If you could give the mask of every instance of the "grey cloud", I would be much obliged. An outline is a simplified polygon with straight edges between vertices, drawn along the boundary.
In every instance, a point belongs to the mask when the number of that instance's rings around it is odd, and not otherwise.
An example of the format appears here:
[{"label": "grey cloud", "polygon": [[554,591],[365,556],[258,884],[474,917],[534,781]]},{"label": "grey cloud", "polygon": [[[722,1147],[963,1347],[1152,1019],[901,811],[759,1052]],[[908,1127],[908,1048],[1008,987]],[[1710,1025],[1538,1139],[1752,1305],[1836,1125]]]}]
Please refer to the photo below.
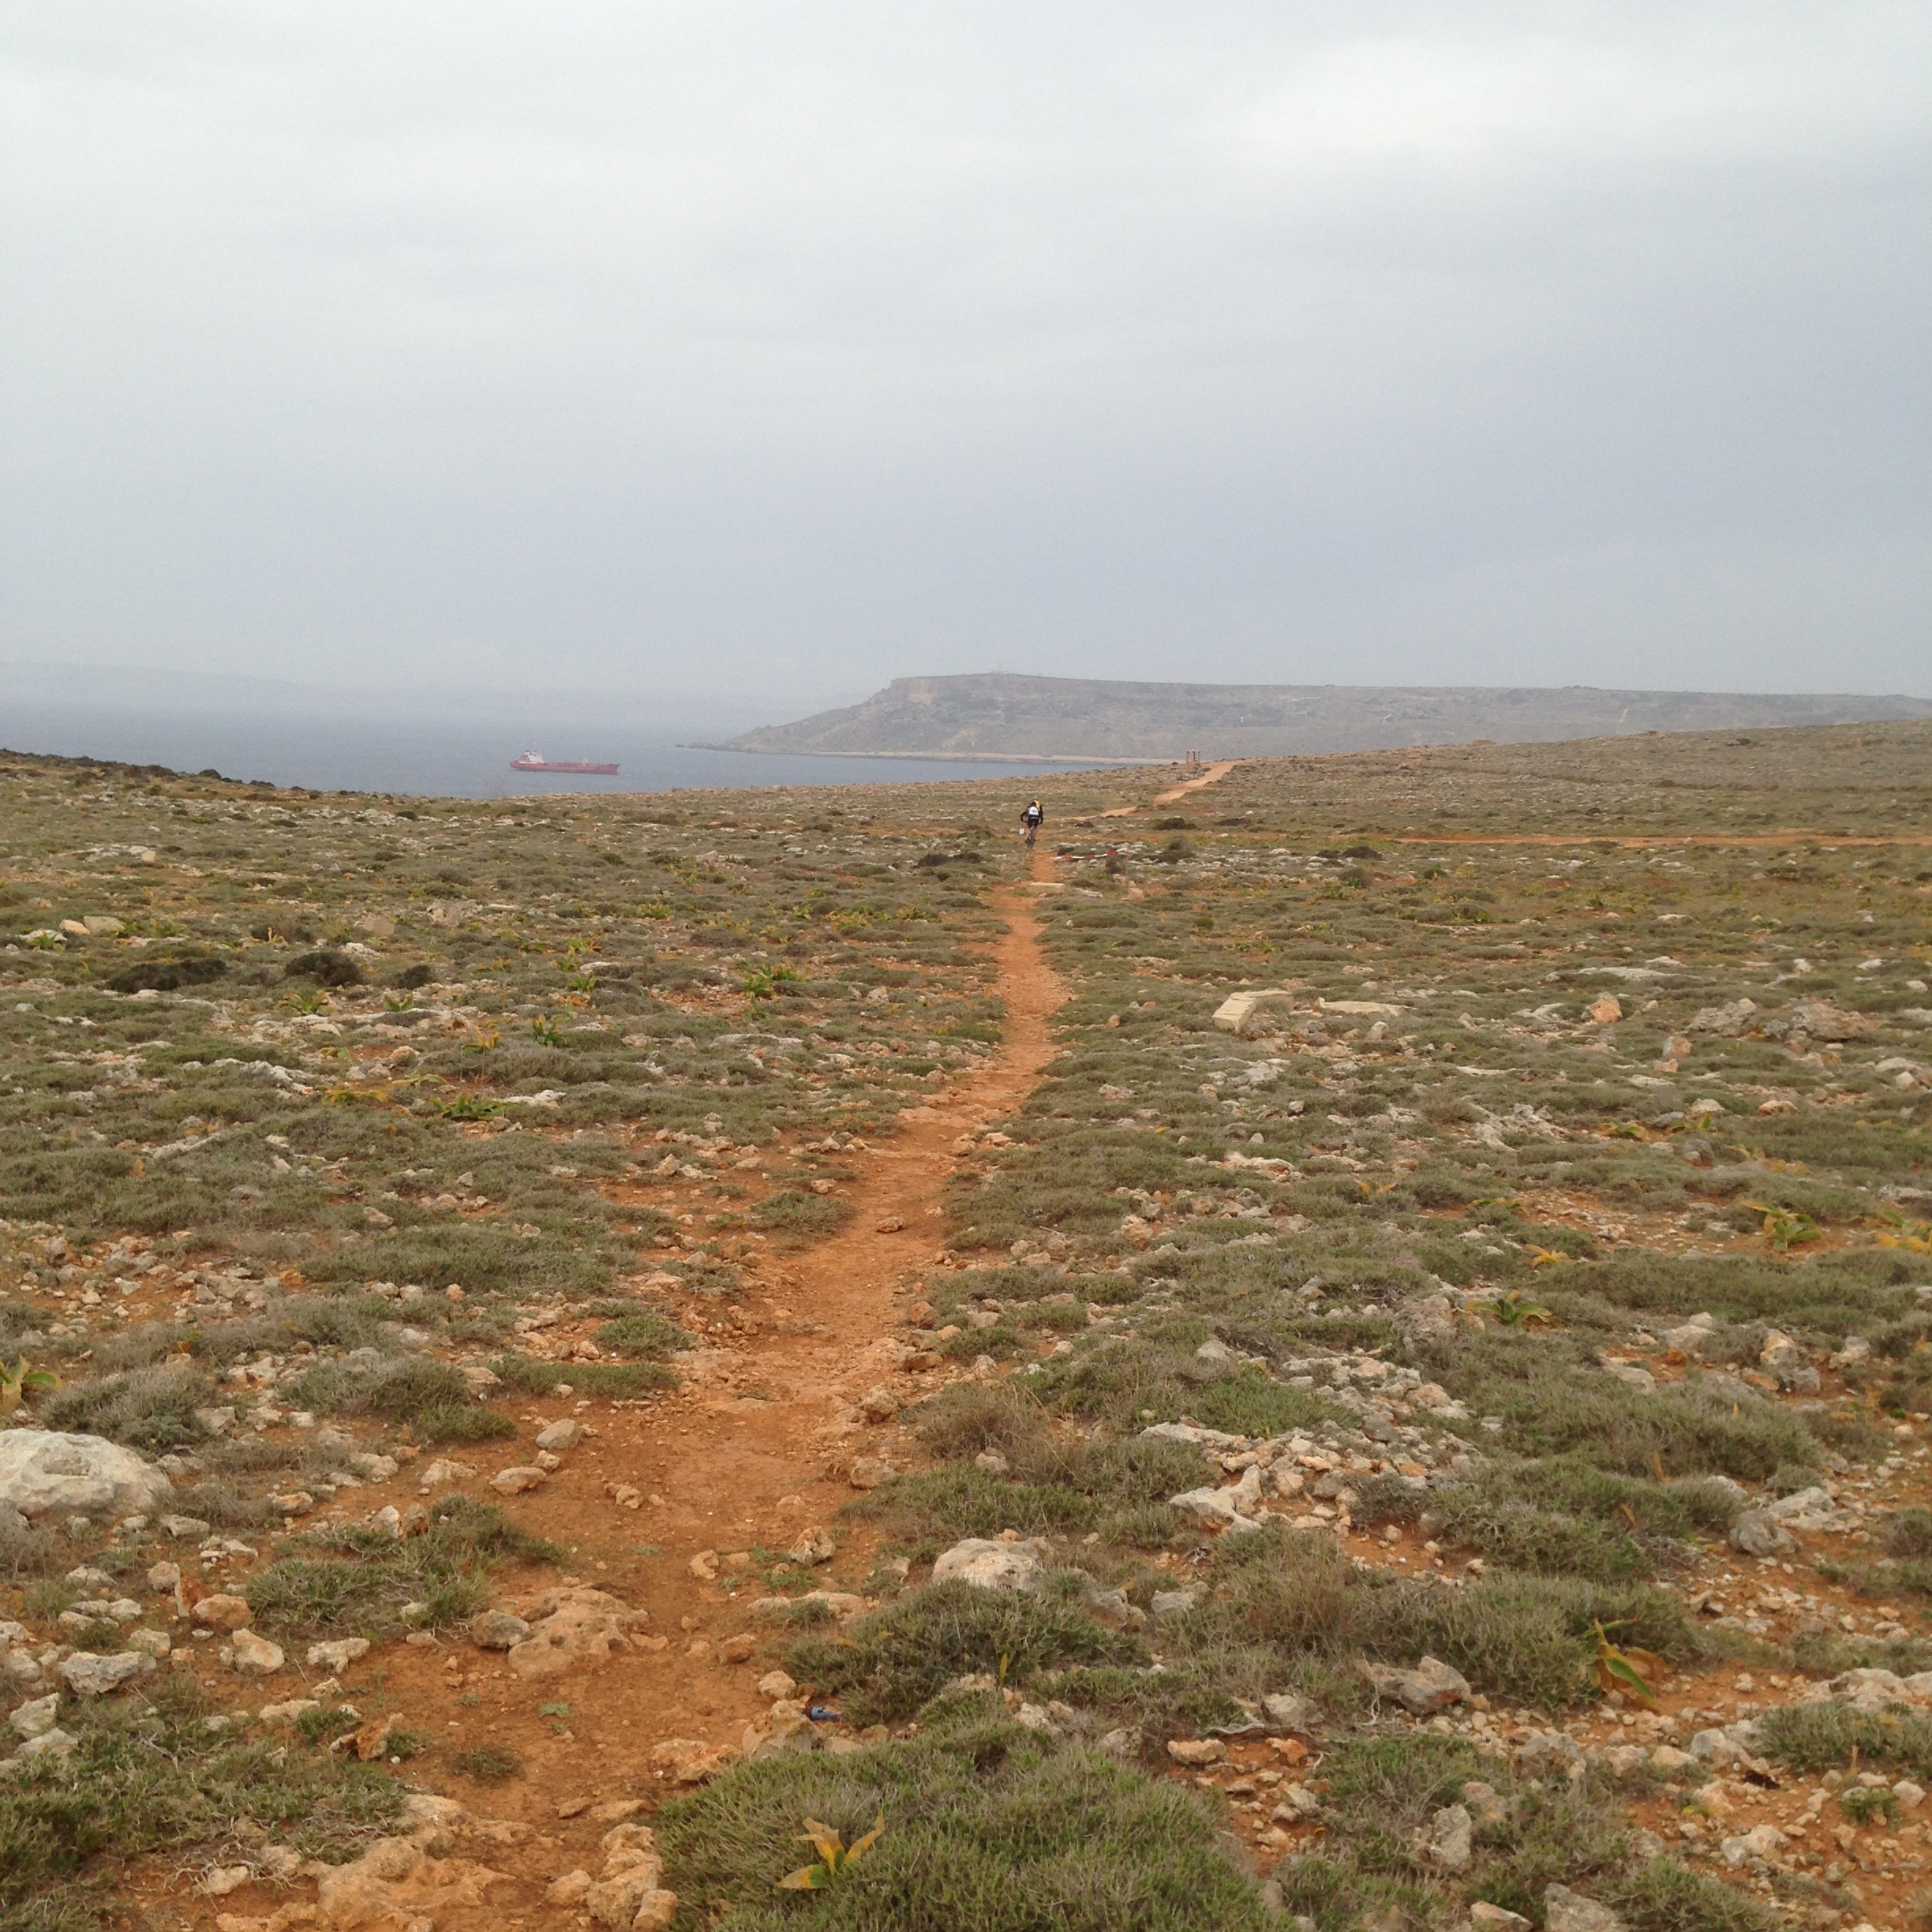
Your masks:
[{"label": "grey cloud", "polygon": [[1916,7],[1780,5],[831,7],[214,4],[19,10],[0,19],[0,197],[8,282],[0,318],[5,654],[106,657],[302,676],[512,674],[796,693],[998,663],[1074,675],[1368,679],[1926,690],[1923,286],[1932,22]]}]

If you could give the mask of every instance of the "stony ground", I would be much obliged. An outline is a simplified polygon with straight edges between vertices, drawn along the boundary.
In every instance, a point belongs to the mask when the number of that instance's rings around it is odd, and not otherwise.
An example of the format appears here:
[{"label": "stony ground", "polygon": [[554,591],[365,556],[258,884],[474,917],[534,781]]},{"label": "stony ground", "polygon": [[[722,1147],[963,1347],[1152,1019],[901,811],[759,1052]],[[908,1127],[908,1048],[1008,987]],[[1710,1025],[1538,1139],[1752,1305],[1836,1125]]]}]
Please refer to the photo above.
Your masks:
[{"label": "stony ground", "polygon": [[[0,1777],[0,1926],[541,1924],[1106,1926],[1537,1924],[1561,1931],[1918,1923],[1932,1762],[1932,1530],[1923,1440],[1932,1402],[1932,1240],[1923,1133],[1932,1076],[1932,729],[1915,724],[1365,754],[1061,781],[1038,851],[1012,837],[1021,788],[1000,783],[484,804],[321,795],[66,762],[1,757],[1,1394],[0,1657],[17,1747]],[[871,1848],[848,1869],[799,1840],[808,1817]]]}]

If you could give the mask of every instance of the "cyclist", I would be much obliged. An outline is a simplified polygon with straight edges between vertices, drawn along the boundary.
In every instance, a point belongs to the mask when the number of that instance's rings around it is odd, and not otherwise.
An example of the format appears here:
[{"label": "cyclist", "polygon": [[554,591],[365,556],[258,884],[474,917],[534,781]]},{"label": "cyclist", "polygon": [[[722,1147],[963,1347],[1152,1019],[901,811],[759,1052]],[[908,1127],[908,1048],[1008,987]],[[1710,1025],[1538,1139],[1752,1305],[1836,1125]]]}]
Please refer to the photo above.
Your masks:
[{"label": "cyclist", "polygon": [[1023,812],[1021,820],[1024,830],[1024,844],[1030,848],[1034,846],[1036,833],[1044,821],[1044,811],[1040,801],[1036,798],[1030,802]]}]

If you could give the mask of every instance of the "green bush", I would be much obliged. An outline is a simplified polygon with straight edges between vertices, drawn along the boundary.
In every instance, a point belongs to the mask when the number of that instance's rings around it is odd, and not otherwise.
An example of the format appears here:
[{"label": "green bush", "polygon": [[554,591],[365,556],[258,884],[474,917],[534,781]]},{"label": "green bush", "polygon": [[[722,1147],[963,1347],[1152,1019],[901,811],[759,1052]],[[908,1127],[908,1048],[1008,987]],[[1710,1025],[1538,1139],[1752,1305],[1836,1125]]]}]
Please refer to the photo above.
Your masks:
[{"label": "green bush", "polygon": [[752,1209],[747,1219],[751,1227],[792,1242],[805,1243],[837,1232],[852,1219],[855,1211],[849,1202],[838,1198],[787,1189],[766,1198]]},{"label": "green bush", "polygon": [[481,1404],[458,1369],[427,1356],[410,1356],[365,1368],[339,1363],[322,1364],[304,1372],[287,1390],[290,1403],[327,1414],[365,1413],[376,1415],[400,1427],[424,1443],[484,1441],[515,1434],[514,1422]]},{"label": "green bush", "polygon": [[493,1361],[492,1369],[506,1387],[532,1393],[545,1393],[565,1385],[589,1395],[610,1398],[633,1396],[649,1391],[676,1386],[677,1379],[671,1371],[654,1362],[616,1364],[545,1361],[519,1356],[504,1356]]},{"label": "green bush", "polygon": [[1180,1626],[1182,1653],[1264,1646],[1286,1666],[1312,1652],[1340,1661],[1362,1654],[1390,1662],[1409,1662],[1430,1653],[1455,1666],[1479,1688],[1515,1702],[1554,1709],[1577,1702],[1589,1691],[1597,1623],[1618,1628],[1619,1640],[1680,1660],[1699,1654],[1703,1642],[1675,1597],[1638,1586],[1500,1573],[1455,1591],[1357,1567],[1329,1537],[1270,1528],[1219,1543],[1208,1574],[1209,1590]]},{"label": "green bush", "polygon": [[1759,1719],[1765,1756],[1807,1774],[1853,1762],[1885,1764],[1907,1770],[1919,1779],[1932,1776],[1932,1720],[1901,1709],[1868,1713],[1841,1702],[1779,1705]]},{"label": "green bush", "polygon": [[693,1338],[673,1322],[653,1309],[641,1309],[620,1315],[601,1325],[593,1337],[597,1346],[608,1352],[653,1357],[694,1346]]},{"label": "green bush", "polygon": [[41,1413],[46,1426],[53,1429],[99,1435],[153,1455],[198,1441],[206,1432],[194,1416],[195,1409],[212,1404],[215,1398],[212,1383],[199,1370],[184,1364],[150,1367],[67,1384],[48,1399]]},{"label": "green bush", "polygon": [[489,1569],[497,1561],[549,1562],[561,1556],[556,1547],[515,1529],[496,1509],[462,1499],[447,1499],[433,1509],[427,1530],[402,1541],[379,1530],[358,1526],[323,1528],[284,1541],[271,1563],[251,1577],[243,1589],[260,1626],[296,1634],[391,1634],[405,1627],[400,1613],[406,1604],[422,1604],[416,1623],[428,1628],[447,1627],[471,1616],[489,1602]]},{"label": "green bush", "polygon": [[808,1638],[792,1646],[786,1666],[796,1679],[815,1684],[821,1694],[841,1700],[848,1720],[859,1726],[911,1716],[957,1676],[989,1672],[1018,1684],[1038,1670],[1075,1663],[1140,1663],[1146,1657],[1139,1640],[1107,1631],[1081,1611],[1043,1595],[989,1590],[949,1581],[911,1592],[886,1609],[861,1619],[838,1639]]},{"label": "green bush", "polygon": [[191,1676],[164,1672],[144,1694],[85,1702],[62,1713],[62,1724],[78,1741],[70,1757],[46,1756],[13,1769],[0,1785],[0,1924],[25,1932],[85,1932],[125,1907],[113,1886],[128,1862],[158,1852],[182,1858],[227,1832],[237,1818],[250,1817],[304,1855],[343,1859],[398,1815],[405,1792],[385,1769],[313,1753],[291,1754],[268,1738],[239,1737],[208,1730],[204,1720],[214,1709]]},{"label": "green bush", "polygon": [[[694,1796],[672,1800],[655,1818],[668,1884],[693,1913],[720,1932],[772,1932],[807,1925],[824,1932],[882,1932],[888,1927],[970,1926],[981,1932],[1261,1932],[1273,1922],[1252,1883],[1222,1854],[1211,1817],[1187,1792],[1016,1726],[990,1698],[953,1698],[931,1711],[919,1738],[843,1755],[792,1755],[735,1770]],[[796,1897],[777,1889],[778,1881],[813,1856],[799,1841],[804,1817],[818,1818],[853,1842],[883,1813],[886,1829],[876,1845],[830,1889]]]}]

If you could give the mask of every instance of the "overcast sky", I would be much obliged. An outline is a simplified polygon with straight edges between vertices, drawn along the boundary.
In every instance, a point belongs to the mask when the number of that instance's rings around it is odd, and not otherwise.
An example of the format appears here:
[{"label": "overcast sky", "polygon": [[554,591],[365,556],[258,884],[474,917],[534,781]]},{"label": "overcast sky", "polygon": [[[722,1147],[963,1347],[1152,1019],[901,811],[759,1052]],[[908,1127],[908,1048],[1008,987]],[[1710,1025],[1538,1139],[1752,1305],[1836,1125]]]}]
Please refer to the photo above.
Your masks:
[{"label": "overcast sky", "polygon": [[769,692],[773,715],[906,673],[979,670],[1271,681],[1534,683],[1931,693],[1927,435],[1932,9],[1851,0],[1496,3],[840,4],[216,0],[0,4],[0,658],[89,660],[286,676]]}]

